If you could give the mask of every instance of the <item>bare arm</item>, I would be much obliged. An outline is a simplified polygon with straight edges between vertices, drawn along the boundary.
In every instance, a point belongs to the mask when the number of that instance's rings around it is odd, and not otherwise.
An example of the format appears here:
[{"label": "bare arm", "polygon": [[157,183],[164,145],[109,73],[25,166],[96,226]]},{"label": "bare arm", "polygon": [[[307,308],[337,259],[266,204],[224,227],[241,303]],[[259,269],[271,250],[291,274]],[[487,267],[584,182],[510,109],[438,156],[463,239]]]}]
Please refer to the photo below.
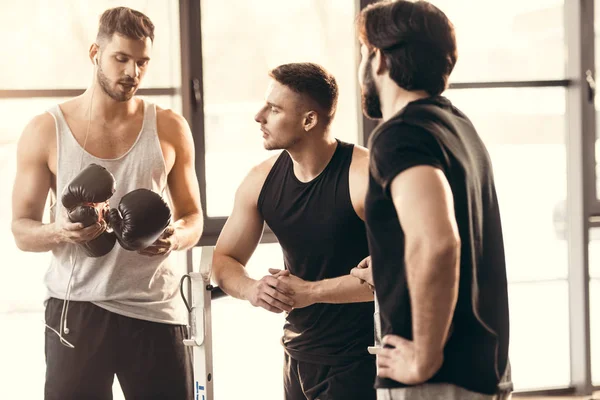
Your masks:
[{"label": "bare arm", "polygon": [[417,383],[425,381],[435,374],[443,363],[443,352],[457,299],[460,267],[460,240],[454,210],[453,196],[447,179],[441,170],[428,166],[416,166],[401,173],[391,182],[391,193],[400,223],[405,234],[405,255],[407,282],[410,294],[413,330],[412,348],[414,352],[413,376]]},{"label": "bare arm", "polygon": [[361,146],[355,145],[354,148],[352,160],[350,167],[349,180],[350,195],[353,206],[360,219],[365,220],[365,198],[368,190],[369,180],[369,153],[367,149]]},{"label": "bare arm", "polygon": [[233,210],[219,236],[213,255],[212,275],[215,281],[225,292],[234,297],[248,301],[255,306],[259,306],[273,312],[290,311],[293,302],[287,294],[290,290],[285,283],[279,281],[273,276],[266,276],[258,281],[249,277],[245,269],[246,264],[256,248],[262,235],[264,220],[258,211],[257,204],[259,193],[272,163],[265,162],[252,170],[241,184],[236,193]]},{"label": "bare arm", "polygon": [[[369,286],[361,283],[362,282],[350,275],[346,275],[340,277],[312,282],[303,281],[299,278],[295,277],[280,277],[279,279],[285,282],[290,282],[290,287],[296,293],[292,297],[295,301],[295,309],[317,303],[329,303],[336,304],[366,302],[373,301],[373,293]],[[303,284],[297,283],[291,283],[294,278],[303,282]]]},{"label": "bare arm", "polygon": [[176,238],[177,250],[188,249],[196,245],[200,238],[203,231],[203,218],[198,181],[195,169],[195,150],[191,132],[185,118],[171,112],[173,116],[171,124],[172,134],[179,139],[175,143],[175,161],[172,169],[168,177],[168,185],[172,200],[174,224],[174,234]]},{"label": "bare arm", "polygon": [[201,206],[199,186],[195,169],[195,151],[193,139],[189,126],[183,117],[169,110],[160,110],[157,122],[160,135],[171,144],[174,151],[174,163],[169,173],[167,181],[171,200],[173,219],[171,226],[167,228],[161,237],[151,246],[138,253],[146,255],[163,255],[173,250],[186,250],[192,248],[198,243],[203,231],[203,215]]},{"label": "bare arm", "polygon": [[70,243],[84,242],[92,239],[99,235],[105,229],[99,223],[83,229],[81,223],[71,223],[61,218],[61,214],[57,208],[57,221],[47,224],[42,223],[44,208],[50,187],[52,183],[52,173],[48,166],[50,142],[54,140],[55,130],[53,117],[47,114],[43,114],[36,117],[26,126],[19,141],[17,151],[17,170],[12,193],[12,231],[17,247],[23,251],[36,252],[44,252],[52,250],[58,245],[65,242]]}]

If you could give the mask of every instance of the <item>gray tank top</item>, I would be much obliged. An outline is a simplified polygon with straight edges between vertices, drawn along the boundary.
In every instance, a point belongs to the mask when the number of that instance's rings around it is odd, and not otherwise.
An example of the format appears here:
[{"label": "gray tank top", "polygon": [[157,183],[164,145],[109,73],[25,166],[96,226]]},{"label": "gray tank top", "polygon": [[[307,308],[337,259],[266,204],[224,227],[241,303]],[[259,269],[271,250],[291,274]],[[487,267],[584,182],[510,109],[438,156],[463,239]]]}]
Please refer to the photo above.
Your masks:
[{"label": "gray tank top", "polygon": [[[109,311],[130,317],[157,322],[176,324],[185,324],[187,320],[185,306],[179,295],[179,280],[185,272],[185,266],[172,261],[170,256],[158,256],[150,257],[122,249],[117,242],[111,252],[100,258],[90,258],[75,244],[63,244],[53,249],[50,266],[45,276],[48,297],[65,299],[68,282],[73,263],[75,267],[72,280],[70,300],[91,302]],[[56,213],[66,214],[60,200],[64,187],[84,168],[92,162],[104,167],[114,175],[116,183],[116,191],[109,201],[111,208],[117,207],[121,198],[134,189],[145,188],[165,196],[167,180],[166,168],[157,132],[155,104],[144,102],[144,116],[142,128],[133,146],[123,155],[115,159],[102,159],[89,154],[75,139],[59,106],[54,106],[48,112],[55,118],[57,141],[57,203],[51,207],[51,218],[57,217]]]}]

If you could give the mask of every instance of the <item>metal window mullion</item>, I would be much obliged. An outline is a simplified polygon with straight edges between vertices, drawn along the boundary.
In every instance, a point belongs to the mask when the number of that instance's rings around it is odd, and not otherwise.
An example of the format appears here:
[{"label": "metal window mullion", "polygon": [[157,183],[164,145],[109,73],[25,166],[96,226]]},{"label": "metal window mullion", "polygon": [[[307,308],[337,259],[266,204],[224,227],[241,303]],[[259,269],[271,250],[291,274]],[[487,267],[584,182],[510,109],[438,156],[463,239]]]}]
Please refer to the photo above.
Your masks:
[{"label": "metal window mullion", "polygon": [[[53,88],[51,89],[22,89],[8,90],[4,89],[0,90],[0,99],[17,99],[44,98],[53,97],[51,98],[64,97],[73,97],[81,95],[86,90],[83,88],[67,88],[65,89]],[[151,87],[149,88],[141,88],[136,93],[137,95],[148,96],[164,95],[165,96],[173,96],[179,94],[179,88],[173,87]]]},{"label": "metal window mullion", "polygon": [[595,194],[595,183],[593,177],[594,164],[593,153],[595,138],[595,106],[586,79],[586,72],[595,73],[594,58],[594,0],[564,1],[565,29],[565,36],[567,48],[567,78],[574,83],[567,88],[566,104],[567,140],[567,185],[569,289],[570,347],[571,384],[577,395],[587,395],[592,393],[589,300],[589,259],[588,248],[589,232],[590,200]]},{"label": "metal window mullion", "polygon": [[449,89],[459,90],[460,89],[488,89],[511,88],[535,88],[558,87],[568,87],[572,82],[567,79],[562,79],[560,80],[540,80],[518,81],[490,81],[468,82],[453,82],[449,84]]},{"label": "metal window mullion", "polygon": [[182,83],[181,87],[183,106],[183,114],[190,126],[195,146],[195,165],[201,198],[201,204],[205,220],[205,228],[203,236],[214,236],[222,227],[222,222],[218,231],[213,231],[215,224],[207,214],[206,165],[205,127],[204,120],[204,102],[202,36],[201,25],[201,0],[179,0],[180,12],[182,75]]}]

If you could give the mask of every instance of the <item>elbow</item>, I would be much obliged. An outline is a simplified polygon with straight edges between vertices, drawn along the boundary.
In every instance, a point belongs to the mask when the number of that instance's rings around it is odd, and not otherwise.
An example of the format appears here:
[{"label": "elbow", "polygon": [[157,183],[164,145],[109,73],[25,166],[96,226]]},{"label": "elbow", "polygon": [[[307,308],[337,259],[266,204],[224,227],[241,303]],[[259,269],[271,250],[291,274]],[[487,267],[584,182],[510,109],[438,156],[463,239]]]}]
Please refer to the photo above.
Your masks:
[{"label": "elbow", "polygon": [[22,251],[29,251],[29,249],[25,241],[21,239],[20,231],[18,227],[18,223],[17,221],[13,221],[11,225],[11,229],[14,240],[15,243],[17,248]]},{"label": "elbow", "polygon": [[461,245],[460,236],[450,234],[445,236],[429,237],[416,238],[407,243],[407,261],[409,264],[422,265],[427,265],[431,267],[431,279],[441,279],[447,282],[449,278],[458,278],[458,274],[460,262]]},{"label": "elbow", "polygon": [[222,288],[224,286],[223,261],[224,261],[223,256],[214,251],[213,256],[211,270],[211,274],[212,278],[216,284],[218,286]]},{"label": "elbow", "polygon": [[443,235],[439,235],[435,237],[430,237],[422,238],[417,247],[418,248],[422,249],[424,257],[437,265],[444,264],[452,267],[456,266],[460,258],[461,244],[461,240],[457,233],[450,233]]},{"label": "elbow", "polygon": [[429,258],[432,262],[432,265],[436,265],[439,273],[439,277],[445,280],[447,284],[451,283],[457,289],[458,285],[460,265],[461,242],[459,236],[451,236],[439,241],[433,248]]},{"label": "elbow", "polygon": [[204,232],[204,220],[201,212],[196,212],[194,218],[193,216],[194,224],[194,235],[193,239],[195,245],[199,242]]},{"label": "elbow", "polygon": [[22,241],[18,239],[15,236],[15,240],[16,247],[20,250],[24,252],[26,252],[30,251],[30,250],[26,244]]},{"label": "elbow", "polygon": [[438,240],[435,245],[432,246],[432,253],[434,258],[438,259],[442,259],[457,262],[460,258],[461,242],[460,237],[456,234],[450,234]]},{"label": "elbow", "polygon": [[441,352],[435,355],[431,355],[427,360],[422,360],[417,362],[414,380],[415,380],[415,384],[419,384],[424,383],[428,381],[439,371],[442,366],[444,359],[443,353]]}]

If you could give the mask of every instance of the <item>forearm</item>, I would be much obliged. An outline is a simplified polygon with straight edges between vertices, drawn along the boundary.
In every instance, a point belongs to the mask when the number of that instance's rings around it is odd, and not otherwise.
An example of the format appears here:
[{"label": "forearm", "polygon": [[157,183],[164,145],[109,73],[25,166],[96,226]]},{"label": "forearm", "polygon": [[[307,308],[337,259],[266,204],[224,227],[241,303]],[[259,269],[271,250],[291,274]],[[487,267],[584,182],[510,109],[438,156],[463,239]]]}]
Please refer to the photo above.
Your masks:
[{"label": "forearm", "polygon": [[28,219],[20,219],[12,222],[12,232],[17,246],[20,250],[28,252],[45,252],[53,250],[58,245],[62,242],[61,237],[54,223],[46,224],[39,221]]},{"label": "forearm", "polygon": [[255,282],[255,280],[249,277],[245,268],[243,265],[233,258],[225,255],[215,253],[213,259],[212,272],[212,276],[216,283],[224,292],[233,297],[244,300],[248,300],[247,294],[249,289]]},{"label": "forearm", "polygon": [[357,279],[350,275],[313,282],[314,287],[311,293],[314,298],[314,303],[332,303],[336,304],[347,303],[364,302],[373,301],[373,293],[367,284],[362,283]]},{"label": "forearm", "polygon": [[411,304],[413,331],[413,340],[416,351],[418,368],[424,376],[432,376],[440,366],[443,359],[443,352],[449,329],[453,316],[458,294],[460,246],[451,240],[447,245],[437,246],[418,245],[416,252],[407,252],[407,260],[406,265]]},{"label": "forearm", "polygon": [[174,230],[174,234],[176,238],[177,250],[186,250],[192,248],[198,243],[203,231],[203,219],[201,213],[193,213],[185,216],[179,219],[173,224]]}]

